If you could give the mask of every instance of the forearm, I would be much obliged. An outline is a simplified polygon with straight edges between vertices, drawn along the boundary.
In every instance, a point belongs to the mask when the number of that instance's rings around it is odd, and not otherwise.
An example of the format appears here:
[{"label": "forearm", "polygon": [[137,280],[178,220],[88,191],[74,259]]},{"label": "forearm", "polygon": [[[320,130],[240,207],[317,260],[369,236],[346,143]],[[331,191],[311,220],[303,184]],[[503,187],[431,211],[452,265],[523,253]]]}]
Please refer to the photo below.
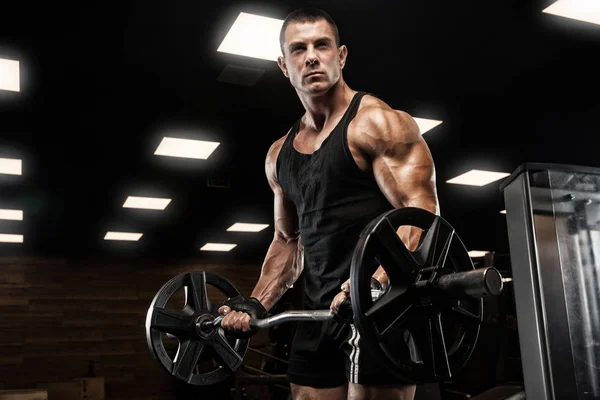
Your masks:
[{"label": "forearm", "polygon": [[[422,232],[422,229],[412,226],[400,226],[396,232],[408,250],[411,251],[415,251],[419,243]],[[427,195],[414,198],[405,203],[405,207],[411,207],[422,208],[435,214],[439,214],[438,202],[436,197],[433,193],[432,195]],[[380,266],[372,276],[379,281],[385,289],[388,284],[388,277],[384,269]]]},{"label": "forearm", "polygon": [[260,277],[250,297],[256,297],[267,310],[271,309],[283,295],[293,284],[297,279],[302,271],[303,267],[303,247],[299,239],[285,240],[275,238],[272,242],[267,252],[262,268]]}]

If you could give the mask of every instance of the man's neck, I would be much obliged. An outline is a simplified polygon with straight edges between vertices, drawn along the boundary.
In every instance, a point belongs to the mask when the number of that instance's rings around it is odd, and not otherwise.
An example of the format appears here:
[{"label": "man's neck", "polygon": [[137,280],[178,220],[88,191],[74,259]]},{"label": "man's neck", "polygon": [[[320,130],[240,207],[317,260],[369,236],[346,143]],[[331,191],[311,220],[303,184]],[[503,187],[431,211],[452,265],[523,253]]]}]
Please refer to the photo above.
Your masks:
[{"label": "man's neck", "polygon": [[326,124],[331,118],[336,116],[347,108],[355,92],[341,79],[329,90],[325,93],[317,95],[308,95],[303,93],[299,93],[299,97],[306,111],[303,120],[305,125],[320,132]]}]

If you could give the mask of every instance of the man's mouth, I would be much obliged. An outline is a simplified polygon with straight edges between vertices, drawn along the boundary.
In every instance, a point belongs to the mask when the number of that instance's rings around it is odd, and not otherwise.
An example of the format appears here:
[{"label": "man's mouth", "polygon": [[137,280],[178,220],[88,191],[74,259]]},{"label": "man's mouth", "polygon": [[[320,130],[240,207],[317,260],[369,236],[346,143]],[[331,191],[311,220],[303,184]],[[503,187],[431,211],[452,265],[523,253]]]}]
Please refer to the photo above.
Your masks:
[{"label": "man's mouth", "polygon": [[315,72],[311,72],[305,75],[305,77],[311,77],[309,76],[319,75],[323,74],[323,72],[317,71],[313,71]]}]

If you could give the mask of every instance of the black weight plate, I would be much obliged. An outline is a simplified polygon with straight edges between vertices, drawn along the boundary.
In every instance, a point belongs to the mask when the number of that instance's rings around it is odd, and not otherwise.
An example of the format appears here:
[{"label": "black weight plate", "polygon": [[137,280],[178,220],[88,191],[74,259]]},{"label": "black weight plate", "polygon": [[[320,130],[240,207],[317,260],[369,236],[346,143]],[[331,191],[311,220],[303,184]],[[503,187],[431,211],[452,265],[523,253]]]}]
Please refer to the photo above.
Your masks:
[{"label": "black weight plate", "polygon": [[[441,217],[420,208],[402,208],[386,212],[365,227],[356,246],[351,267],[351,296],[355,324],[369,350],[388,367],[396,371],[398,375],[419,383],[435,382],[452,377],[461,371],[473,352],[478,336],[483,313],[483,301],[466,296],[459,298],[450,297],[435,290],[433,283],[439,275],[473,270],[474,266],[466,249],[450,224]],[[373,302],[370,289],[370,278],[380,264],[384,268],[390,280],[390,286],[382,297]],[[399,226],[414,226],[423,230],[421,242],[414,252],[408,251],[396,233]]]},{"label": "black weight plate", "polygon": [[[203,386],[217,383],[225,379],[240,366],[248,346],[248,339],[231,339],[225,336],[223,329],[219,328],[209,337],[200,337],[196,330],[196,321],[201,316],[212,319],[218,315],[218,304],[211,304],[207,294],[207,284],[216,288],[229,299],[242,299],[240,294],[232,284],[223,278],[211,272],[197,271],[178,275],[166,283],[156,294],[148,310],[145,327],[148,346],[151,353],[162,368],[175,377],[189,384]],[[181,310],[164,309],[172,295],[184,287],[186,295],[185,307]],[[161,333],[167,333],[177,338],[179,342],[177,353],[173,359],[168,355],[161,337]],[[216,368],[210,372],[196,373],[195,369],[199,359],[211,357]]]}]

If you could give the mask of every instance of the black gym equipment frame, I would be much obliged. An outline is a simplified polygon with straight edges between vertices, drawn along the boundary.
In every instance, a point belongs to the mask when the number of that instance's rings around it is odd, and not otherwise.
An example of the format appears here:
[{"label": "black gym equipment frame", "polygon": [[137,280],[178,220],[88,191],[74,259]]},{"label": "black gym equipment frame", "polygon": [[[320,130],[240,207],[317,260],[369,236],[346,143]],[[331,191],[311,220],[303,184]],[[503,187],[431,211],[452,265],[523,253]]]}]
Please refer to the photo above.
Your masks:
[{"label": "black gym equipment frame", "polygon": [[600,169],[568,165],[527,163],[520,166],[499,186],[504,195],[519,335],[526,398],[538,400],[573,399],[600,399],[600,204]]}]

